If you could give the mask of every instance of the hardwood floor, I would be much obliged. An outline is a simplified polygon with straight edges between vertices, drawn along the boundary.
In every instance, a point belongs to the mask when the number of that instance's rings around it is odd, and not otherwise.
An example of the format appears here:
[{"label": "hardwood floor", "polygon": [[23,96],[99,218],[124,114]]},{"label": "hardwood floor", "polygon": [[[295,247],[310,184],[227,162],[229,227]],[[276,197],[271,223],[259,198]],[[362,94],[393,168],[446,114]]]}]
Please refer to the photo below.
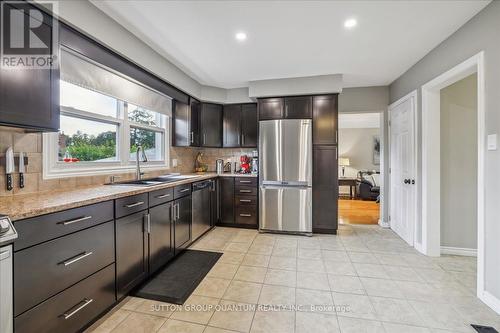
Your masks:
[{"label": "hardwood floor", "polygon": [[377,224],[380,216],[379,209],[379,204],[373,201],[351,200],[339,199],[339,224]]}]

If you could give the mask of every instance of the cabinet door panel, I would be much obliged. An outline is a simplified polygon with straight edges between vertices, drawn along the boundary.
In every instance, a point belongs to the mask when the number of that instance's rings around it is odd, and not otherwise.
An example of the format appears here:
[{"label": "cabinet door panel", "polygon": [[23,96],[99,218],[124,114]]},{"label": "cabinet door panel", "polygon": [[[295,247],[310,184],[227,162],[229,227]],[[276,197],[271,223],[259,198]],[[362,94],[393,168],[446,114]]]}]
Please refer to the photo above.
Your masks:
[{"label": "cabinet door panel", "polygon": [[240,133],[241,111],[241,105],[237,104],[238,105],[225,105],[223,111],[223,147],[240,147]]},{"label": "cabinet door panel", "polygon": [[257,104],[243,104],[241,111],[241,147],[257,147],[258,133]]},{"label": "cabinet door panel", "polygon": [[319,144],[330,145],[338,143],[338,114],[337,95],[326,95],[324,96],[315,96],[313,99],[313,144]]},{"label": "cabinet door panel", "polygon": [[146,242],[147,238],[144,229],[144,217],[147,211],[143,211],[116,220],[116,273],[117,279],[116,283],[117,291],[117,298],[119,299],[126,295],[130,290],[141,282],[147,275],[147,264],[146,260],[147,246]]},{"label": "cabinet door panel", "polygon": [[313,231],[326,231],[326,230],[334,232],[337,230],[338,198],[338,175],[337,146],[315,146],[313,149]]},{"label": "cabinet door panel", "polygon": [[264,99],[259,99],[258,104],[259,120],[265,120],[282,119],[283,117],[284,102],[283,98],[266,98]]},{"label": "cabinet door panel", "polygon": [[172,203],[168,202],[157,206],[150,209],[150,221],[149,244],[149,273],[152,274],[162,266],[168,262],[173,256],[173,248],[171,245],[171,229]]},{"label": "cabinet door panel", "polygon": [[201,104],[198,100],[192,99],[190,101],[190,127],[189,140],[190,146],[196,146],[194,147],[200,146],[200,141],[201,131],[200,126],[201,118],[200,120],[201,110]]},{"label": "cabinet door panel", "polygon": [[175,100],[173,102],[173,122],[172,120],[173,128],[173,132],[172,136],[173,146],[185,147],[190,145],[190,136],[189,134],[190,130],[189,125],[190,118],[189,105]]},{"label": "cabinet door panel", "polygon": [[175,204],[177,205],[177,214],[178,216],[174,223],[175,233],[175,250],[177,251],[181,250],[185,248],[189,245],[191,238],[192,211],[191,202],[191,195],[175,200]]},{"label": "cabinet door panel", "polygon": [[202,135],[201,140],[201,146],[206,147],[222,147],[222,106],[217,104],[206,103],[202,103],[201,118],[201,131]]},{"label": "cabinet door panel", "polygon": [[[34,69],[30,68],[26,69],[17,68],[13,69],[0,68],[0,124],[11,126],[42,130],[58,131],[59,127],[59,67],[56,62],[53,66],[57,69]],[[43,14],[44,23],[36,29],[36,33],[42,41],[52,48],[52,28],[50,24],[50,19],[48,15]],[[24,9],[28,9],[32,6],[28,4],[16,4],[15,6]],[[14,7],[8,4],[5,4],[5,9]],[[8,13],[7,9],[3,12]]]},{"label": "cabinet door panel", "polygon": [[312,96],[301,96],[299,97],[289,97],[285,98],[285,113],[284,118],[291,119],[308,119],[312,118]]},{"label": "cabinet door panel", "polygon": [[234,177],[220,177],[219,181],[220,187],[220,210],[221,208],[220,217],[220,223],[230,224],[234,223],[235,216],[234,215]]}]

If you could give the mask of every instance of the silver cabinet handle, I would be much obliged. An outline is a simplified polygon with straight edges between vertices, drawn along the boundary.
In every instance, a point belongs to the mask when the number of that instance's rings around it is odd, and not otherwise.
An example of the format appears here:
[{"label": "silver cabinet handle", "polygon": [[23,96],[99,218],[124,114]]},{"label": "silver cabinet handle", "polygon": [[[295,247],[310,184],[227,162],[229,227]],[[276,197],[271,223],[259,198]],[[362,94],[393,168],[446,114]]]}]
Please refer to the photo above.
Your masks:
[{"label": "silver cabinet handle", "polygon": [[150,215],[149,213],[145,215],[146,219],[146,231],[149,235],[151,232],[151,220]]},{"label": "silver cabinet handle", "polygon": [[249,203],[253,201],[249,199],[241,199],[238,201],[243,202]]},{"label": "silver cabinet handle", "polygon": [[249,214],[238,214],[242,217],[250,217],[253,215]]},{"label": "silver cabinet handle", "polygon": [[180,207],[178,203],[177,206],[177,220],[180,219]]},{"label": "silver cabinet handle", "polygon": [[165,198],[170,196],[170,194],[165,194],[161,195],[155,196],[155,198],[160,199]]},{"label": "silver cabinet handle", "polygon": [[89,251],[91,252],[84,252],[76,256],[66,260],[61,263],[62,264],[65,266],[68,266],[85,258],[93,254],[93,252]]},{"label": "silver cabinet handle", "polygon": [[71,220],[60,222],[57,223],[60,224],[65,225],[63,226],[69,225],[80,222],[91,219],[93,217],[89,215],[90,216],[86,216],[78,218]]},{"label": "silver cabinet handle", "polygon": [[251,181],[247,180],[241,180],[238,182],[246,184],[251,183]]},{"label": "silver cabinet handle", "polygon": [[94,301],[92,300],[94,299],[88,299],[86,298],[72,308],[70,309],[61,316],[66,320],[68,319],[87,306]]},{"label": "silver cabinet handle", "polygon": [[181,193],[191,190],[188,188],[184,189],[183,189],[178,192]]},{"label": "silver cabinet handle", "polygon": [[244,146],[245,144],[245,134],[242,134],[241,137],[242,143],[240,144]]},{"label": "silver cabinet handle", "polygon": [[193,131],[191,131],[190,136],[190,142],[193,143],[194,143],[194,135]]},{"label": "silver cabinet handle", "polygon": [[175,205],[171,205],[170,208],[170,212],[171,222],[174,222],[175,220]]},{"label": "silver cabinet handle", "polygon": [[142,205],[143,204],[145,203],[142,201],[140,201],[132,204],[130,204],[124,205],[125,208],[130,208]]},{"label": "silver cabinet handle", "polygon": [[239,190],[240,193],[250,193],[253,191],[249,190]]}]

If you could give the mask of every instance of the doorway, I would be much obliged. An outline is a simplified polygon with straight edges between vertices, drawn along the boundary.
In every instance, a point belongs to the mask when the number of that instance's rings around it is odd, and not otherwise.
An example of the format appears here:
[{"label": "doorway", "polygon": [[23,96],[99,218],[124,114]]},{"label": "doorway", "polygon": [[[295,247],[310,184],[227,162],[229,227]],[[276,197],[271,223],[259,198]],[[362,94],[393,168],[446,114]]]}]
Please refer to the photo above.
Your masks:
[{"label": "doorway", "polygon": [[481,52],[422,86],[422,196],[421,241],[418,251],[431,256],[441,256],[441,233],[447,230],[442,230],[442,209],[446,209],[446,204],[441,201],[442,182],[441,169],[442,160],[441,150],[441,94],[443,90],[472,75],[476,75],[477,102],[475,144],[476,151],[475,156],[470,156],[471,160],[475,158],[476,172],[471,176],[475,178],[476,193],[475,198],[476,209],[475,216],[477,231],[477,296],[489,305],[487,294],[484,290],[484,274],[485,270],[484,259],[484,178],[485,140],[486,136],[485,127],[484,84],[484,53]]},{"label": "doorway", "polygon": [[379,112],[370,112],[356,113],[347,112],[339,114],[339,223],[348,224],[378,225],[381,216],[380,199],[382,184],[381,169],[382,159],[382,120],[383,114]]}]

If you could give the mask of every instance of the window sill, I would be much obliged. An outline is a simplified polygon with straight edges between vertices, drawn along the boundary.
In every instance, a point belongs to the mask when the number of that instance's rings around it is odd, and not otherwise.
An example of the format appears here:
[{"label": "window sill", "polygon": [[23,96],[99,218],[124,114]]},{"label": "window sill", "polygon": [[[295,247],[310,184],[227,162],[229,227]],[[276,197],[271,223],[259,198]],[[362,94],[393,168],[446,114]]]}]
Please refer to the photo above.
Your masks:
[{"label": "window sill", "polygon": [[[72,177],[97,176],[119,174],[135,172],[137,167],[130,165],[124,166],[116,165],[113,166],[103,166],[97,167],[93,166],[77,168],[65,168],[53,169],[48,172],[48,168],[43,167],[43,180],[57,179],[68,178]],[[153,164],[149,165],[141,164],[141,171],[153,171],[164,170],[166,171],[170,169],[168,163],[162,164]]]}]

